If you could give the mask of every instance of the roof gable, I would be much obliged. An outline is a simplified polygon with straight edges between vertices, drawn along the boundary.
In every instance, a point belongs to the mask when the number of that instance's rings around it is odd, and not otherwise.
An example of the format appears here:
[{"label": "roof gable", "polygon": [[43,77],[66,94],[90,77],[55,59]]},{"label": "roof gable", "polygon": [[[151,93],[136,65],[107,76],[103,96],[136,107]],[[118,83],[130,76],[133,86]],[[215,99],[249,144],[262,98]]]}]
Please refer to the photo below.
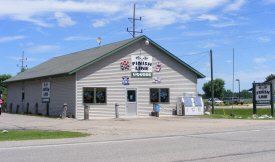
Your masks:
[{"label": "roof gable", "polygon": [[205,76],[187,64],[177,57],[172,54],[168,51],[144,35],[139,37],[129,39],[122,41],[85,50],[53,58],[15,76],[4,81],[3,83],[15,82],[20,81],[35,79],[43,78],[48,77],[72,75],[76,72],[86,67],[119,51],[125,48],[142,39],[148,39],[151,45],[153,45],[178,62],[189,69],[196,74],[198,78],[204,78]]}]

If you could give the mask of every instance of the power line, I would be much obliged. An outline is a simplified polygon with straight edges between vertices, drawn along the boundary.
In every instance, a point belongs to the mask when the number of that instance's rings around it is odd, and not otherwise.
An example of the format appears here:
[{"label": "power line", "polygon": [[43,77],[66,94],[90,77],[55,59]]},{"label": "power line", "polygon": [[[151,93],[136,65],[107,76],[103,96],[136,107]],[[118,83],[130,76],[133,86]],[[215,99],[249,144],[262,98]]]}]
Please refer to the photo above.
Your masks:
[{"label": "power line", "polygon": [[210,53],[208,53],[206,54],[197,60],[189,64],[190,65],[199,61],[207,55]]},{"label": "power line", "polygon": [[206,53],[210,53],[208,52],[200,52],[198,53],[190,54],[178,56],[179,57],[191,56],[198,55]]},{"label": "power line", "polygon": [[[80,47],[84,47],[88,45],[88,43],[91,44],[91,41],[89,40],[82,40],[87,42],[82,43],[84,42],[80,42],[76,44],[68,46],[69,47],[63,47],[63,50],[60,51],[65,51],[71,48],[73,48],[81,45],[86,44],[86,45]],[[113,31],[118,29],[119,28],[120,28],[125,25],[129,23],[130,22],[127,22],[123,24],[118,26],[117,27],[107,31],[102,34],[99,35],[102,36]],[[111,35],[115,35],[113,34],[110,35],[102,38],[107,38],[111,36]],[[124,26],[123,29],[124,31]],[[121,29],[120,31],[122,31]]]}]

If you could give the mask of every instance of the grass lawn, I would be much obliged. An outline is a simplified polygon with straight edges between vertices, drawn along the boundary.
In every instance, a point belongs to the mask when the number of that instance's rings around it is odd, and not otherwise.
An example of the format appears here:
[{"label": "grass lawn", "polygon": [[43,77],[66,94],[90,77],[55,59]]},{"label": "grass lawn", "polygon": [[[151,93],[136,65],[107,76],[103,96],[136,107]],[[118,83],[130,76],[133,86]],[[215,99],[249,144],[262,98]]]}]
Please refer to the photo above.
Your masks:
[{"label": "grass lawn", "polygon": [[[233,109],[234,118],[229,115],[232,113],[232,109],[227,109],[229,108],[222,110],[224,109],[219,108],[215,108],[214,110],[214,114],[212,114],[212,110],[210,111],[211,113],[211,115],[200,115],[203,117],[214,118],[218,118],[235,119],[252,119],[253,111],[253,109]],[[271,109],[269,108],[260,108],[262,109],[257,109],[257,116],[265,115],[271,116]],[[265,120],[274,120],[274,118],[270,119],[264,119]],[[260,120],[260,119],[258,119],[256,120]],[[255,120],[254,118],[253,120]]]},{"label": "grass lawn", "polygon": [[[5,141],[22,140],[26,140],[45,139],[54,139],[63,138],[67,138],[84,137],[89,136],[92,134],[76,132],[58,131],[45,131],[27,130],[8,130],[8,133],[0,133],[0,141]],[[2,129],[1,132],[3,131]]]}]

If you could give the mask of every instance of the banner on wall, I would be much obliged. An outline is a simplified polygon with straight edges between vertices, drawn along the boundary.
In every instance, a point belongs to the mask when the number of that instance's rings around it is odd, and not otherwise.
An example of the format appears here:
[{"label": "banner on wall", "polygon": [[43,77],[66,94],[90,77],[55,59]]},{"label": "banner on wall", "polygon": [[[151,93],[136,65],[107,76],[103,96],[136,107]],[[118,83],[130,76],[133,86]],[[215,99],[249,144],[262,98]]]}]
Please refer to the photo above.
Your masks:
[{"label": "banner on wall", "polygon": [[120,69],[123,70],[129,70],[129,62],[127,61],[121,61],[120,65]]},{"label": "banner on wall", "polygon": [[133,55],[131,57],[131,77],[134,78],[152,78],[152,56]]}]

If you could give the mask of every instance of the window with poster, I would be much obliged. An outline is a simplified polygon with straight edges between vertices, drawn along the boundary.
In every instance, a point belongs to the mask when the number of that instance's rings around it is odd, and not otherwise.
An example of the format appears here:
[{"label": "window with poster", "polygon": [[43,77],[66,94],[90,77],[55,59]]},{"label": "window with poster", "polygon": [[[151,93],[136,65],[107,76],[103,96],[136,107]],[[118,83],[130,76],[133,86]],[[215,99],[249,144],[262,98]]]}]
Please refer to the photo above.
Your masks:
[{"label": "window with poster", "polygon": [[83,89],[83,103],[92,104],[106,104],[106,88],[92,87],[86,87],[84,88]]},{"label": "window with poster", "polygon": [[150,88],[150,103],[169,103],[169,88]]}]

